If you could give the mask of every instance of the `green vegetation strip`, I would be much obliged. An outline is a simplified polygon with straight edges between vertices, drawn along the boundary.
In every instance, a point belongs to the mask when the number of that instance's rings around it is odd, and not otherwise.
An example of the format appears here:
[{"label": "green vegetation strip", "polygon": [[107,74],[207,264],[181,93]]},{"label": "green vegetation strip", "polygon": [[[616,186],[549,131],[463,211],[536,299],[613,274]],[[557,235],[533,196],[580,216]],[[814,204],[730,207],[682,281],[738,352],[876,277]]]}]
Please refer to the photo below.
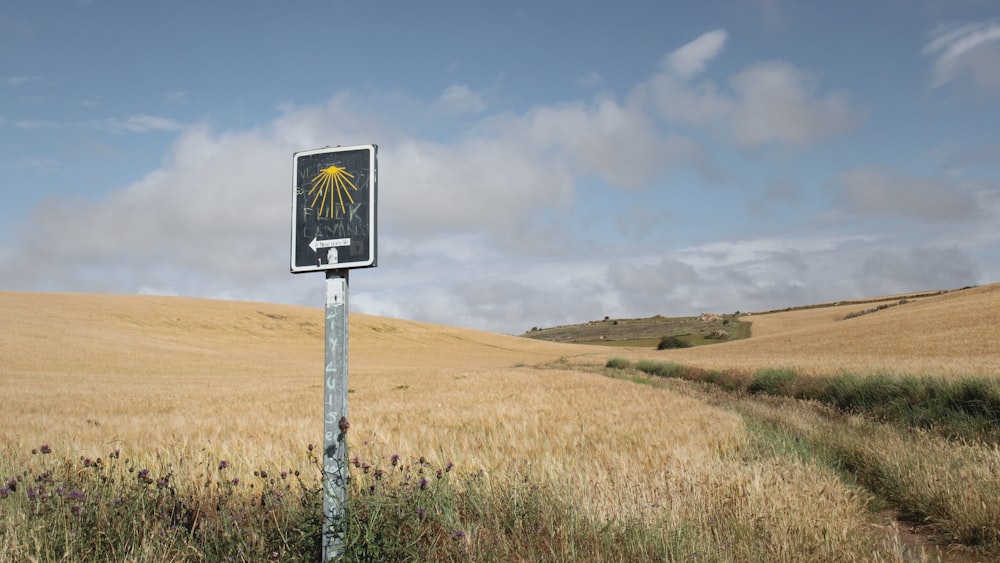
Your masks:
[{"label": "green vegetation strip", "polygon": [[[788,456],[833,468],[848,483],[860,485],[898,513],[901,519],[926,526],[944,542],[973,546],[995,556],[1000,548],[1000,447],[996,443],[997,386],[993,382],[970,379],[952,380],[846,375],[811,382],[789,370],[762,370],[750,376],[700,370],[674,363],[630,362],[616,357],[607,363],[611,376],[694,394],[741,413],[754,440],[752,450],[739,455]],[[683,381],[696,382],[695,388]],[[643,382],[637,373],[647,376]]]},{"label": "green vegetation strip", "polygon": [[625,369],[633,367],[639,371],[656,376],[712,383],[731,391],[815,401],[835,408],[846,413],[867,415],[876,421],[932,431],[945,437],[979,441],[1000,445],[1000,380],[971,377],[943,378],[925,376],[911,377],[881,374],[861,375],[849,373],[825,377],[801,375],[791,369],[762,369],[752,373],[710,371],[670,362],[639,361],[633,365],[622,358],[612,358],[606,363],[608,368]]}]

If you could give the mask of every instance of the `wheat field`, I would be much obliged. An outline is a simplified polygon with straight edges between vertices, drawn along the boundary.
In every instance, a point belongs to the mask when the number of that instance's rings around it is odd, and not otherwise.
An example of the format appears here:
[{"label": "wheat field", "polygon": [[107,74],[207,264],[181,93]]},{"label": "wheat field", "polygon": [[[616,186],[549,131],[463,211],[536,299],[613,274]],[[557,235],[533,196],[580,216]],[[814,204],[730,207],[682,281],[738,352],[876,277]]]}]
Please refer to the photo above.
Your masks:
[{"label": "wheat field", "polygon": [[[664,351],[657,358],[713,369],[753,370],[763,368],[788,367],[805,373],[832,374],[847,371],[863,373],[880,372],[889,374],[947,376],[962,375],[993,376],[1000,373],[1000,304],[1000,284],[991,284],[918,299],[869,314],[844,320],[848,314],[875,306],[854,304],[749,316],[742,319],[752,323],[750,339],[705,347]],[[633,352],[633,357],[649,357],[647,353]]]},{"label": "wheat field", "polygon": [[[700,348],[665,352],[553,343],[437,325],[351,314],[349,338],[349,455],[377,461],[395,455],[454,463],[461,471],[507,478],[524,474],[552,488],[594,517],[656,518],[676,522],[713,522],[723,514],[756,519],[774,546],[812,545],[818,558],[853,552],[858,546],[883,545],[887,559],[900,558],[894,530],[873,524],[862,496],[824,469],[792,460],[745,460],[748,432],[739,415],[688,396],[606,377],[597,370],[612,355],[673,360],[715,368],[800,367],[816,372],[873,368],[951,373],[1000,373],[993,319],[1000,310],[1000,284],[927,298],[847,321],[834,308],[753,316],[755,336],[747,340]],[[246,471],[267,462],[296,468],[306,465],[306,445],[322,442],[323,309],[269,304],[167,297],[0,292],[0,379],[5,391],[0,419],[0,451],[8,461],[23,458],[42,443],[69,456],[101,456],[113,449],[168,464],[190,460],[210,466],[221,458]]]}]

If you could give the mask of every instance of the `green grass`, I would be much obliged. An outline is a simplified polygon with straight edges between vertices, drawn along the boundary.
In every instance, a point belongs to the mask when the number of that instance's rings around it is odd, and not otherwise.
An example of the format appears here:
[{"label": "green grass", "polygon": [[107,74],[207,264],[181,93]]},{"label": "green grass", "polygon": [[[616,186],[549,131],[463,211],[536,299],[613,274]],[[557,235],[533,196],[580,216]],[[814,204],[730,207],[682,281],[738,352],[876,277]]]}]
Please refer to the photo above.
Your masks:
[{"label": "green grass", "polygon": [[[748,457],[786,456],[829,467],[839,473],[844,481],[864,487],[882,504],[872,505],[872,510],[894,509],[902,519],[923,527],[944,543],[954,543],[981,549],[987,560],[997,556],[1000,549],[1000,460],[995,413],[997,384],[990,380],[967,379],[909,378],[877,374],[867,377],[851,374],[821,379],[798,376],[794,371],[782,369],[762,370],[752,374],[706,372],[673,364],[635,363],[619,359],[607,364],[606,374],[694,395],[739,413],[753,438],[751,446],[737,455]],[[644,381],[633,377],[634,372],[652,375]],[[671,379],[656,376],[671,372]]]},{"label": "green grass", "polygon": [[633,368],[658,377],[672,377],[718,384],[728,390],[816,401],[836,408],[846,413],[867,415],[876,420],[906,427],[929,430],[949,438],[976,440],[1000,445],[1000,380],[971,377],[944,378],[924,376],[912,377],[876,373],[867,375],[845,373],[833,376],[804,376],[792,370],[780,368],[758,370],[752,373],[708,371],[668,362],[641,360],[633,366],[626,360],[616,359],[613,367],[610,362],[606,367],[620,369]]}]

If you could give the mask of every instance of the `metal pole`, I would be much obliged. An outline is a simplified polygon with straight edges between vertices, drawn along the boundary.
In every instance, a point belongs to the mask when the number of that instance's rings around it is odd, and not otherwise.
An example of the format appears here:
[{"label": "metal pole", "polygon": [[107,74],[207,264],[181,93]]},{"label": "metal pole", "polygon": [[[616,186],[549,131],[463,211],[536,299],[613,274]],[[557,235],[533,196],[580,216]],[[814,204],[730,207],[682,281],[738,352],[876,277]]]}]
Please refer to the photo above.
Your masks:
[{"label": "metal pole", "polygon": [[326,324],[324,407],[323,487],[323,561],[339,559],[344,554],[347,526],[345,507],[347,496],[348,464],[346,436],[349,426],[347,415],[348,385],[348,270],[326,270]]}]

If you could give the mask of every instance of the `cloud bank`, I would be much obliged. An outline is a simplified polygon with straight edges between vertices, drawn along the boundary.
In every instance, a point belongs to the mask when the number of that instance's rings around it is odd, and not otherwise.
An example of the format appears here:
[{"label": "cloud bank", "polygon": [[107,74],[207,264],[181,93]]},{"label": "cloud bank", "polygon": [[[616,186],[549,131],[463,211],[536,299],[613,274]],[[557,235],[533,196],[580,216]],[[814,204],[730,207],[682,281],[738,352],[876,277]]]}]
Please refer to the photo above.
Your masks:
[{"label": "cloud bank", "polygon": [[[600,91],[592,99],[537,106],[520,113],[491,110],[489,96],[461,84],[448,86],[436,100],[402,100],[414,113],[448,118],[459,133],[442,139],[418,135],[410,124],[384,117],[401,99],[337,92],[323,105],[286,106],[274,120],[248,130],[216,131],[204,123],[187,125],[141,113],[114,123],[125,134],[165,129],[179,135],[161,167],[96,201],[68,198],[46,200],[21,223],[16,245],[0,249],[0,280],[5,288],[177,294],[321,305],[322,277],[288,274],[291,156],[295,151],[350,142],[380,144],[380,267],[352,274],[352,307],[363,312],[507,332],[597,318],[762,309],[876,293],[965,285],[979,281],[972,250],[885,230],[864,231],[864,220],[887,215],[935,224],[985,221],[980,190],[945,178],[920,178],[889,169],[850,167],[829,180],[826,188],[838,206],[835,221],[817,213],[810,228],[780,236],[764,233],[691,240],[670,233],[671,226],[697,224],[699,212],[668,204],[683,200],[683,186],[693,177],[706,186],[731,173],[705,149],[718,144],[738,151],[773,146],[800,152],[851,130],[865,119],[844,91],[823,89],[822,75],[783,61],[757,61],[721,78],[710,72],[713,61],[726,54],[727,32],[713,29],[665,55],[661,65],[619,97]],[[953,76],[965,54],[993,41],[991,26],[933,43],[943,76]],[[595,190],[626,202],[617,207],[588,209],[584,196]],[[794,208],[799,190],[779,181],[766,192]],[[715,199],[733,197],[723,185]]]}]

